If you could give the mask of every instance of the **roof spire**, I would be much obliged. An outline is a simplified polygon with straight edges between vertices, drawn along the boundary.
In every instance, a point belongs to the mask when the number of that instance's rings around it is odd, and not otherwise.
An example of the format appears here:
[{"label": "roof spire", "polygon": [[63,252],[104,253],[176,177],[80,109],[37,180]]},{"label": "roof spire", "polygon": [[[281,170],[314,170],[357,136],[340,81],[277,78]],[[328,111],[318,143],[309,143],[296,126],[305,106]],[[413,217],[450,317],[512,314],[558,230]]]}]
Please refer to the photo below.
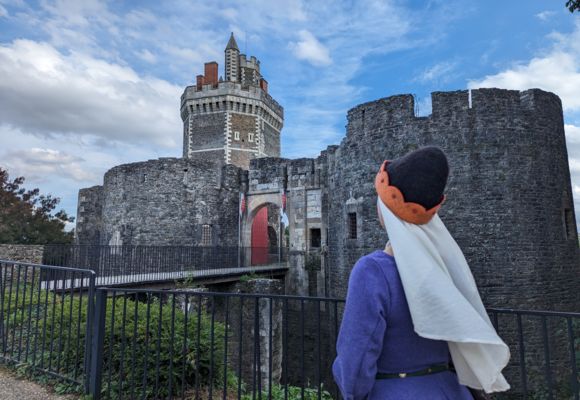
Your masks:
[{"label": "roof spire", "polygon": [[226,47],[226,50],[231,49],[239,50],[238,46],[234,37],[234,33],[232,31],[230,38]]}]

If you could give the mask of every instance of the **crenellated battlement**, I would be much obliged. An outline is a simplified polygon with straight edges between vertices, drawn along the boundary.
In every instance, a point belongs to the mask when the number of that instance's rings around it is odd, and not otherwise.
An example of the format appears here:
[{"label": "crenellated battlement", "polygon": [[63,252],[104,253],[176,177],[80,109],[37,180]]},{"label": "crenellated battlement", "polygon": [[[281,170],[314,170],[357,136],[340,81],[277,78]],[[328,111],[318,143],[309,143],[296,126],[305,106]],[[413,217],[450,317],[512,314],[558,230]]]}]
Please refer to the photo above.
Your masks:
[{"label": "crenellated battlement", "polygon": [[279,119],[283,120],[284,116],[284,108],[266,92],[259,87],[233,82],[224,81],[214,85],[203,85],[200,90],[195,86],[190,86],[186,87],[181,97],[181,111],[182,121],[188,116],[187,106],[194,102],[202,104],[205,102],[209,104],[213,102],[216,97],[232,96],[257,102],[263,102]]},{"label": "crenellated battlement", "polygon": [[240,67],[245,68],[247,68],[256,69],[259,73],[260,69],[260,61],[254,56],[250,56],[249,60],[245,54],[240,54],[239,59],[239,63]]},{"label": "crenellated battlement", "polygon": [[446,92],[435,92],[431,93],[432,113],[426,117],[417,117],[415,111],[415,102],[413,96],[409,94],[392,96],[359,105],[348,111],[347,137],[354,135],[363,135],[378,127],[405,124],[439,124],[443,119],[458,125],[458,120],[466,120],[473,117],[502,120],[511,120],[513,116],[532,112],[538,115],[545,115],[549,113],[562,114],[561,101],[555,94],[538,89],[531,89],[523,91],[490,88],[481,89],[465,90]]}]

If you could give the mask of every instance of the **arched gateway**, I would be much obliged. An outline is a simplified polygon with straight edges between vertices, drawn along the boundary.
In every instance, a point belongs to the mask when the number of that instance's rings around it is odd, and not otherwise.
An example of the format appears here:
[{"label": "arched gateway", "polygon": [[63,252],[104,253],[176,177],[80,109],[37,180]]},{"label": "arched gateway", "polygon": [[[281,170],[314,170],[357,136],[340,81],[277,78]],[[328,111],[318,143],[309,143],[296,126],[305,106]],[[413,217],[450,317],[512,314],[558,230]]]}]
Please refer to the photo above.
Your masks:
[{"label": "arched gateway", "polygon": [[281,224],[281,213],[284,207],[283,200],[283,193],[278,191],[274,192],[261,193],[249,194],[246,199],[247,209],[242,219],[241,230],[241,245],[244,250],[244,265],[256,265],[273,263],[280,261],[282,251],[280,238],[284,229]]}]

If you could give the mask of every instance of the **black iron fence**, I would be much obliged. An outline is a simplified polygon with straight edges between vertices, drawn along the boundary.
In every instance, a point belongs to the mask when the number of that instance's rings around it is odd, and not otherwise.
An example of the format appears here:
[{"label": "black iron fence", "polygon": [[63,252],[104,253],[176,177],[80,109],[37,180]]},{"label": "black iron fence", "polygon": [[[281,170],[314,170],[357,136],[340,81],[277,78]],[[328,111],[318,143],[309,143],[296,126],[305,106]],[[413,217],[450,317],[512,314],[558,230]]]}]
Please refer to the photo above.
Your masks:
[{"label": "black iron fence", "polygon": [[[97,290],[97,320],[93,353],[100,355],[94,359],[91,392],[100,394],[107,399],[120,398],[233,399],[275,398],[304,399],[325,399],[338,398],[338,393],[331,376],[331,365],[342,306],[342,300],[286,296],[178,291],[129,290],[103,288]],[[141,338],[138,332],[150,332]]]},{"label": "black iron fence", "polygon": [[573,399],[578,400],[580,396],[579,374],[580,358],[580,313],[572,313],[541,311],[530,311],[490,308],[488,312],[497,331],[510,348],[511,354],[510,365],[503,371],[512,387],[511,391],[496,397],[510,399]]},{"label": "black iron fence", "polygon": [[255,269],[285,266],[288,259],[288,249],[276,247],[240,247],[170,246],[126,246],[90,245],[48,245],[44,247],[43,264],[90,269],[97,274],[96,286],[129,284],[140,282],[150,282],[192,278],[203,276],[228,273],[237,268]]},{"label": "black iron fence", "polygon": [[[94,398],[185,399],[340,399],[330,367],[335,357],[335,345],[344,305],[340,299],[272,295],[204,292],[198,289],[182,290],[157,290],[109,288],[94,289],[95,275],[92,271],[0,261],[0,324],[1,360],[27,366],[32,370],[48,373],[93,394]],[[511,392],[494,397],[500,399],[579,399],[580,314],[490,309],[490,315],[500,334],[508,343],[512,352],[511,362],[505,372],[512,386]],[[70,281],[82,282],[83,286],[69,286]]]},{"label": "black iron fence", "polygon": [[[17,363],[62,379],[76,385],[86,386],[88,382],[88,348],[91,336],[95,280],[95,273],[89,270],[37,265],[15,262],[0,261],[0,360],[6,363]],[[62,283],[71,280],[76,281],[79,285],[66,289]]]}]

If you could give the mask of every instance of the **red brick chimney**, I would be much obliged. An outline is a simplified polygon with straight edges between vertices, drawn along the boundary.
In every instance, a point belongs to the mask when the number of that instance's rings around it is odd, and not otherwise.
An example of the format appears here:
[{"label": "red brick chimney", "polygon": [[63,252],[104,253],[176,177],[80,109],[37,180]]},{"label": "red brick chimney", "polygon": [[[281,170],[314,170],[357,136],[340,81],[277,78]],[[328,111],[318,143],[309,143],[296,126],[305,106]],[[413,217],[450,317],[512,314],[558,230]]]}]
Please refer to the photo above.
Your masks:
[{"label": "red brick chimney", "polygon": [[196,80],[196,81],[197,90],[202,90],[202,86],[204,85],[204,76],[202,75],[197,75]]},{"label": "red brick chimney", "polygon": [[214,61],[206,63],[205,64],[204,72],[205,84],[209,84],[216,85],[218,84],[218,63]]},{"label": "red brick chimney", "polygon": [[265,91],[264,92],[268,93],[268,83],[265,79],[261,78],[260,81],[260,88]]}]

